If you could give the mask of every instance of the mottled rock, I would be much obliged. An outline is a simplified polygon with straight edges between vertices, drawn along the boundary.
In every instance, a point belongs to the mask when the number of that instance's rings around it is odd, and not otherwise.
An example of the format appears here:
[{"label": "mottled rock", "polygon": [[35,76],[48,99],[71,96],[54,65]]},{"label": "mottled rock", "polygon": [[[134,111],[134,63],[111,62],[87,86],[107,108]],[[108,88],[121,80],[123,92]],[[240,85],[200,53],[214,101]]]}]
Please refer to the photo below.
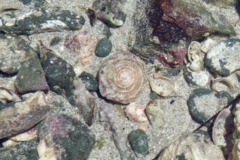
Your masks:
[{"label": "mottled rock", "polygon": [[187,68],[184,68],[183,73],[185,79],[188,83],[190,86],[194,86],[194,85],[202,87],[209,85],[210,81],[211,75],[207,70],[203,70],[196,72],[192,71]]},{"label": "mottled rock", "polygon": [[93,122],[95,118],[96,114],[97,107],[97,103],[96,99],[86,88],[84,84],[81,80],[75,80],[74,83],[75,87],[74,94],[74,99],[77,107],[79,108],[81,116],[82,116],[85,121],[88,125],[92,125]]},{"label": "mottled rock", "polygon": [[38,58],[34,57],[33,57],[23,62],[22,61],[21,65],[20,69],[19,69],[15,83],[16,86],[18,91],[21,93],[25,93],[35,91],[42,90],[46,90],[48,89],[48,85],[46,80],[44,71]]},{"label": "mottled rock", "polygon": [[[229,103],[233,98],[226,92],[221,92],[215,93],[208,89],[203,88],[200,88],[193,90],[187,102],[190,114],[195,121],[202,124],[209,120],[211,118],[216,114],[222,109],[228,105]],[[207,98],[207,102],[206,100]]]},{"label": "mottled rock", "polygon": [[78,76],[79,75],[87,68],[93,65],[93,62],[96,56],[95,54],[95,50],[98,40],[97,35],[95,35],[92,33],[84,31],[85,32],[78,32],[74,34],[70,34],[65,37],[64,46],[66,49],[66,51],[70,52],[71,56],[73,56],[75,59],[75,66],[78,66],[76,70],[75,68],[75,72]]},{"label": "mottled rock", "polygon": [[214,33],[231,34],[236,34],[233,27],[227,20],[224,16],[223,14],[215,13],[215,10],[211,10],[207,9],[201,1],[193,0],[160,0],[162,11],[163,9],[163,15],[162,19],[169,22],[173,23],[184,29],[187,34],[194,39],[198,39],[204,37],[204,34],[209,33]]},{"label": "mottled rock", "polygon": [[[42,142],[46,143],[46,147],[54,149],[53,150],[53,156],[57,157],[60,160],[86,160],[88,157],[94,145],[95,141],[95,137],[90,131],[87,126],[84,125],[80,122],[69,117],[61,115],[59,115],[55,113],[50,113],[47,117],[43,122],[42,126],[41,126],[39,131],[40,133],[40,145]],[[48,151],[43,149],[38,151]],[[46,153],[42,153],[42,155],[46,155]]]},{"label": "mottled rock", "polygon": [[1,71],[8,74],[16,74],[21,65],[21,62],[27,60],[28,56],[34,55],[34,52],[30,51],[32,50],[28,43],[23,39],[19,37],[8,37],[3,38],[0,38],[0,48],[1,52],[0,57],[0,71]]},{"label": "mottled rock", "polygon": [[104,38],[100,40],[97,45],[96,48],[95,52],[98,57],[105,57],[109,55],[112,49],[112,44],[111,42],[108,38]]},{"label": "mottled rock", "polygon": [[73,83],[73,81],[75,77],[76,76],[72,66],[67,63],[66,61],[55,55],[55,53],[51,50],[40,44],[39,49],[41,62],[43,69],[45,73],[46,79],[51,90],[61,95],[66,96],[71,104],[74,104],[73,96],[72,98],[74,88]]},{"label": "mottled rock", "polygon": [[98,82],[96,78],[91,74],[86,72],[83,72],[80,76],[81,79],[85,85],[86,89],[90,91],[97,91],[98,89]]},{"label": "mottled rock", "polygon": [[138,130],[132,131],[128,136],[128,140],[133,151],[137,154],[142,154],[144,156],[148,154],[149,152],[148,137],[147,135],[143,130],[139,129]]},{"label": "mottled rock", "polygon": [[240,40],[236,39],[231,39],[223,41],[214,46],[208,51],[205,61],[206,66],[212,73],[221,75],[222,76],[227,76],[231,74],[233,72],[239,69],[240,69],[240,62],[239,64],[240,58],[239,52],[240,48]]},{"label": "mottled rock", "polygon": [[54,10],[56,11],[45,12],[41,11],[38,11],[30,13],[25,13],[21,15],[12,17],[3,17],[3,22],[0,26],[0,30],[4,33],[13,34],[31,34],[45,32],[49,32],[67,30],[76,30],[81,29],[82,25],[84,25],[85,21],[85,19],[81,16],[79,16],[75,13],[73,13],[68,10],[62,10],[58,11]]},{"label": "mottled rock", "polygon": [[0,160],[33,160],[38,160],[39,158],[36,148],[37,144],[38,143],[34,140],[26,142],[25,142],[9,148],[0,148]]},{"label": "mottled rock", "polygon": [[1,122],[0,129],[0,139],[14,135],[22,132],[27,130],[31,128],[45,118],[47,113],[49,110],[49,106],[48,106],[45,98],[45,94],[41,92],[37,92],[33,94],[29,94],[24,101],[15,103],[14,107],[9,107],[4,109],[0,111],[0,124]]}]

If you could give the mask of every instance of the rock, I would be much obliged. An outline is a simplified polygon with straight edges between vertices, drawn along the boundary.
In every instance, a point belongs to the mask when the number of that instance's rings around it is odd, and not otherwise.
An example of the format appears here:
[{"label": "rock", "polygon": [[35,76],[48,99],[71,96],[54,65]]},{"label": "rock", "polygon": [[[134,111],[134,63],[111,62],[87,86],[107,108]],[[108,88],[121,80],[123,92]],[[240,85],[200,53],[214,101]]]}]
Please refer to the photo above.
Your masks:
[{"label": "rock", "polygon": [[3,22],[0,26],[0,31],[4,33],[11,34],[28,34],[26,35],[45,32],[50,32],[66,30],[76,30],[81,29],[82,25],[84,25],[85,21],[85,19],[81,16],[79,16],[75,13],[71,12],[68,10],[62,10],[58,11],[54,11],[46,12],[42,11],[38,11],[27,13],[23,13],[16,17],[8,17],[4,16],[3,18]]},{"label": "rock", "polygon": [[[48,154],[49,154],[49,149],[53,149],[53,157],[57,157],[59,160],[63,160],[67,159],[72,160],[86,160],[88,157],[94,145],[95,141],[95,137],[90,131],[87,126],[84,125],[80,122],[69,117],[63,115],[59,115],[55,113],[50,113],[47,117],[43,122],[42,126],[41,126],[39,131],[40,139],[40,144],[38,144],[43,146],[38,146],[38,153],[40,154],[40,158],[42,158]],[[44,145],[45,142],[45,147]]]},{"label": "rock", "polygon": [[[194,90],[193,90],[187,102],[189,110],[190,113],[193,119],[194,120],[199,123],[203,124],[206,122],[216,114],[222,109],[228,105],[233,99],[227,92],[221,92],[215,93],[208,89],[203,88],[199,88]],[[207,102],[206,100],[207,98]]]},{"label": "rock", "polygon": [[112,49],[112,45],[111,41],[107,38],[102,38],[98,43],[96,47],[96,48],[95,52],[98,57],[105,57],[109,55]]},{"label": "rock", "polygon": [[187,159],[196,160],[207,160],[214,159],[223,160],[225,159],[221,150],[221,149],[214,145],[211,141],[207,133],[202,131],[203,132],[198,131],[200,132],[193,133],[187,136],[185,136],[179,139],[170,145],[165,149],[163,150],[157,160],[169,160],[176,159],[183,160]]},{"label": "rock", "polygon": [[25,93],[29,92],[42,90],[46,90],[49,88],[46,80],[44,71],[38,58],[34,57],[32,57],[26,61],[21,63],[21,66],[18,72],[17,77],[15,83],[16,86],[18,91],[21,93]]},{"label": "rock", "polygon": [[240,40],[236,39],[231,39],[223,41],[214,46],[208,51],[205,61],[206,66],[212,73],[221,75],[222,76],[227,76],[231,74],[233,72],[239,69],[240,69],[240,62],[239,64],[240,58],[239,52],[240,46]]},{"label": "rock", "polygon": [[0,159],[3,160],[34,160],[38,160],[39,158],[36,148],[37,144],[36,140],[31,140],[33,141],[23,142],[25,143],[20,143],[15,146],[6,148],[0,148]]},{"label": "rock", "polygon": [[191,69],[185,68],[184,67],[183,74],[185,79],[188,83],[190,86],[194,86],[194,85],[202,87],[206,86],[210,84],[211,74],[206,70],[201,70],[197,72],[193,71],[189,70]]},{"label": "rock", "polygon": [[139,129],[138,130],[132,131],[128,136],[128,140],[130,145],[132,149],[136,154],[140,154],[144,156],[148,154],[149,152],[148,137],[147,135],[143,130]]},{"label": "rock", "polygon": [[223,14],[219,14],[217,10],[213,10],[206,8],[203,2],[195,0],[160,0],[162,11],[163,9],[163,14],[162,19],[164,20],[175,24],[182,28],[192,39],[198,39],[204,37],[204,34],[215,33],[220,33],[230,35],[235,35],[236,33],[233,27],[227,20],[224,16]]},{"label": "rock", "polygon": [[35,55],[34,52],[31,51],[32,49],[25,40],[19,37],[6,37],[4,38],[0,38],[0,48],[1,52],[0,57],[0,71],[1,71],[7,74],[16,74],[21,65],[21,62],[27,60],[28,56]]},{"label": "rock", "polygon": [[89,91],[97,91],[98,89],[98,82],[95,77],[91,74],[86,72],[83,72],[80,76],[81,79],[85,85],[86,89]]},{"label": "rock", "polygon": [[78,77],[78,75],[79,75],[89,67],[92,66],[96,56],[95,54],[95,50],[98,40],[97,34],[96,36],[95,34],[88,32],[84,31],[82,32],[72,33],[66,36],[64,42],[64,48],[66,52],[70,52],[71,56],[75,59],[74,63],[74,70]]},{"label": "rock", "polygon": [[96,98],[88,91],[87,90],[84,84],[81,80],[75,80],[74,83],[75,86],[74,95],[76,106],[79,108],[81,116],[82,116],[86,123],[86,124],[90,125],[94,122],[97,110],[97,106],[98,106],[97,102],[97,98]]},{"label": "rock", "polygon": [[30,94],[26,97],[25,101],[15,103],[14,107],[9,107],[4,109],[0,111],[0,125],[1,123],[0,130],[0,139],[14,135],[18,134],[31,128],[45,118],[47,113],[50,109],[47,103],[45,98],[45,94],[41,92],[35,92],[37,93]]},{"label": "rock", "polygon": [[40,54],[40,58],[43,69],[49,86],[51,90],[61,95],[66,96],[71,104],[74,104],[73,96],[73,92],[74,88],[73,83],[74,79],[76,76],[72,66],[67,63],[66,61],[55,55],[55,53],[51,50],[40,44],[39,48]]}]

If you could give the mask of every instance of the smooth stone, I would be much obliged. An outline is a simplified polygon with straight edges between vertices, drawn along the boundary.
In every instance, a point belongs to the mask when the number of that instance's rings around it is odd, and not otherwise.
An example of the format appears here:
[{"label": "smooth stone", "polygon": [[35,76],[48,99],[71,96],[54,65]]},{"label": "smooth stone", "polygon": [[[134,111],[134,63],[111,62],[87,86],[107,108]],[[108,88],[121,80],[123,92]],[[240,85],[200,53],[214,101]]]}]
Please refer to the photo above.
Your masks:
[{"label": "smooth stone", "polygon": [[239,52],[240,48],[240,40],[236,39],[231,39],[229,40],[221,41],[221,42],[214,46],[208,51],[205,62],[206,66],[212,73],[221,75],[222,76],[227,76],[239,69],[240,69],[240,65],[239,60],[240,62],[240,56]]},{"label": "smooth stone", "polygon": [[140,154],[144,156],[147,156],[145,155],[149,154],[149,150],[148,137],[147,135],[143,130],[139,129],[137,130],[135,130],[131,132],[128,136],[128,140],[132,149],[135,153]]},{"label": "smooth stone", "polygon": [[98,57],[105,57],[109,55],[112,49],[112,44],[111,42],[108,38],[104,38],[100,40],[97,45],[96,48],[95,52]]},{"label": "smooth stone", "polygon": [[190,114],[195,121],[201,124],[203,124],[205,123],[222,109],[228,105],[233,99],[230,94],[224,91],[218,92],[216,93],[208,89],[203,88],[199,88],[194,90],[193,90],[189,97],[188,101],[187,99],[187,103],[189,110]]},{"label": "smooth stone", "polygon": [[35,91],[44,90],[48,90],[49,87],[48,86],[45,76],[45,74],[38,58],[34,57],[24,62],[22,62],[20,69],[19,69],[15,83],[15,84],[17,88],[20,93],[25,93]]}]

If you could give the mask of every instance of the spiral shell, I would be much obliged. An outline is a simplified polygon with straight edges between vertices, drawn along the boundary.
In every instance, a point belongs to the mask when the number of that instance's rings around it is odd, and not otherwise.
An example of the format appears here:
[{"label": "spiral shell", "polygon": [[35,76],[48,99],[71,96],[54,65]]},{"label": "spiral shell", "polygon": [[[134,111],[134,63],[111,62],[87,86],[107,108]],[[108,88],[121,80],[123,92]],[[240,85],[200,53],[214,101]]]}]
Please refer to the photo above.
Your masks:
[{"label": "spiral shell", "polygon": [[133,102],[137,97],[141,91],[146,80],[143,69],[143,67],[139,61],[135,57],[135,56],[130,53],[116,53],[116,54],[108,58],[103,64],[100,68],[99,73],[99,87],[101,95],[105,97],[110,100],[124,104],[127,104]]}]

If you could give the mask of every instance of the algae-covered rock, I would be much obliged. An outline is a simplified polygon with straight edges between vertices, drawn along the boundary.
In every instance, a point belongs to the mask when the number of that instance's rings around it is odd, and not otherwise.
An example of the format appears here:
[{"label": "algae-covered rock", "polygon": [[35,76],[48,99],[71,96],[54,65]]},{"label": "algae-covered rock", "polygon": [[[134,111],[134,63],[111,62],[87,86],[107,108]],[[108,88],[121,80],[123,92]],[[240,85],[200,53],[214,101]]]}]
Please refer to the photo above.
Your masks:
[{"label": "algae-covered rock", "polygon": [[41,44],[39,47],[40,57],[42,66],[45,73],[46,78],[49,86],[52,91],[56,92],[56,93],[67,97],[72,104],[74,103],[72,98],[74,86],[73,85],[73,81],[75,77],[76,76],[72,66],[67,63],[66,61],[59,57],[55,55],[55,53],[51,50],[47,48]]},{"label": "algae-covered rock", "polygon": [[25,142],[18,144],[18,145],[6,148],[0,148],[0,160],[38,160],[39,158],[36,147],[37,145],[36,139],[31,141]]},{"label": "algae-covered rock", "polygon": [[98,57],[105,57],[109,55],[112,49],[112,44],[111,42],[108,38],[104,38],[100,40],[97,45],[96,48],[95,52]]},{"label": "algae-covered rock", "polygon": [[53,11],[47,12],[42,11],[27,13],[9,18],[9,17],[5,18],[4,20],[4,17],[2,22],[3,22],[0,26],[0,31],[4,33],[13,34],[28,34],[26,35],[45,32],[50,32],[66,30],[76,30],[81,29],[82,25],[84,25],[85,21],[83,17],[76,14],[68,10],[63,10],[55,11],[57,10]]},{"label": "algae-covered rock", "polygon": [[228,92],[220,92],[216,93],[211,91],[211,90],[203,88],[199,88],[194,90],[193,90],[188,99],[187,102],[190,114],[195,121],[201,124],[205,123],[222,109],[228,105],[231,101],[233,99]]},{"label": "algae-covered rock", "polygon": [[[90,131],[87,126],[84,125],[80,122],[69,117],[61,115],[57,115],[56,113],[52,113],[48,115],[48,116],[43,122],[42,126],[40,128],[40,143],[44,141],[47,145],[47,147],[52,148],[54,151],[54,156],[58,158],[60,160],[86,160],[88,157],[94,145],[95,141],[95,137]],[[47,154],[46,152],[45,155]]]},{"label": "algae-covered rock", "polygon": [[33,56],[34,54],[34,52],[32,52],[32,48],[30,46],[27,41],[20,37],[9,37],[11,36],[7,37],[0,38],[0,52],[1,50],[0,59],[0,71],[1,71],[7,74],[16,74],[21,65],[21,62],[26,61],[29,56]]},{"label": "algae-covered rock", "polygon": [[147,135],[143,130],[139,129],[138,130],[132,131],[128,136],[128,140],[133,151],[137,154],[143,154],[141,155],[146,156],[149,152],[148,137]]},{"label": "algae-covered rock", "polygon": [[33,91],[43,90],[47,90],[48,89],[48,85],[46,81],[45,75],[42,67],[41,66],[39,59],[35,57],[34,57],[24,62],[22,62],[20,69],[19,69],[15,83],[17,88],[20,93],[25,93]]},{"label": "algae-covered rock", "polygon": [[96,78],[91,74],[86,72],[83,72],[80,76],[81,79],[85,85],[86,89],[90,91],[97,91],[98,89],[98,82]]},{"label": "algae-covered rock", "polygon": [[214,46],[208,51],[205,61],[206,66],[212,73],[221,75],[222,76],[227,76],[231,74],[233,72],[239,69],[240,69],[240,65],[239,60],[240,62],[240,56],[239,52],[240,48],[240,40],[238,39],[230,39],[228,40],[222,41],[216,45]]}]

